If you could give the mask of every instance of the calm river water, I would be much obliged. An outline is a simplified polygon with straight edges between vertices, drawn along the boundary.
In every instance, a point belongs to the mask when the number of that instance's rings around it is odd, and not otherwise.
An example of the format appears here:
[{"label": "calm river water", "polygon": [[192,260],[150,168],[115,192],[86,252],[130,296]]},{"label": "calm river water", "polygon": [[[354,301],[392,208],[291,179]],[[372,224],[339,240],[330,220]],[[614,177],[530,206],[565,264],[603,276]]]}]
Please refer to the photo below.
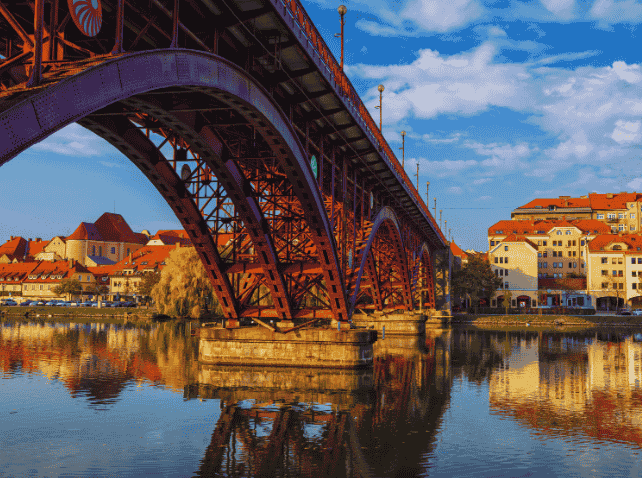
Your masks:
[{"label": "calm river water", "polygon": [[412,477],[641,476],[642,416],[642,336],[620,332],[503,332],[466,329],[437,330],[420,339],[387,337],[376,344],[374,368],[362,371],[220,367],[200,365],[197,360],[198,343],[181,324],[165,323],[147,329],[103,324],[4,323],[0,328],[0,477],[98,477],[313,476]]}]

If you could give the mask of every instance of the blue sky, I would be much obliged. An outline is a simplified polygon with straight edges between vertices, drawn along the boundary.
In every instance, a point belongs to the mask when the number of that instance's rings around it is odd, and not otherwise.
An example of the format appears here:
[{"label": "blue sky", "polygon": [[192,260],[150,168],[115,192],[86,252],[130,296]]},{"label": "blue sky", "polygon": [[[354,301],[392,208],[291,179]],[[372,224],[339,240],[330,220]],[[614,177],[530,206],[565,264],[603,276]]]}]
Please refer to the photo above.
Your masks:
[{"label": "blue sky", "polygon": [[[642,191],[642,165],[639,160],[642,135],[642,72],[639,65],[638,28],[642,18],[642,2],[631,0],[534,0],[530,1],[432,0],[360,0],[343,2],[347,7],[345,31],[345,70],[377,121],[378,83],[384,84],[383,132],[395,152],[401,145],[400,130],[406,130],[406,169],[414,182],[417,161],[420,167],[419,191],[425,197],[426,181],[430,181],[430,209],[437,197],[437,219],[441,208],[454,240],[465,249],[486,250],[486,229],[496,221],[510,218],[510,211],[536,197],[577,196],[592,192]],[[33,147],[2,167],[3,186],[0,192],[0,241],[11,235],[46,238],[71,232],[82,221],[95,221],[103,211],[117,210],[136,231],[180,227],[173,213],[139,171],[115,149],[75,124]],[[338,0],[304,0],[303,4],[331,49],[339,56],[339,40],[333,37],[339,30]]]}]

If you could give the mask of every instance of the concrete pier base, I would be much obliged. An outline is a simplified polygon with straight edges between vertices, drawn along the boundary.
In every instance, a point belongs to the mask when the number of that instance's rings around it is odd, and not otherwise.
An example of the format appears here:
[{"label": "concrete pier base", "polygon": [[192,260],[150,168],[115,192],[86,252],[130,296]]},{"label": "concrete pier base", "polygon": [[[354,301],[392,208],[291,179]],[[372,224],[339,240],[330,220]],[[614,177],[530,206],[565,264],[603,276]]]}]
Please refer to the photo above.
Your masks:
[{"label": "concrete pier base", "polygon": [[384,326],[386,338],[390,335],[406,335],[410,336],[423,335],[425,332],[425,326],[426,316],[418,313],[408,312],[385,314],[378,312],[371,314],[363,314],[355,313],[352,318],[352,321],[355,326],[368,328],[377,331],[380,340],[383,335]]},{"label": "concrete pier base", "polygon": [[222,399],[227,403],[234,403],[244,400],[254,400],[258,403],[332,403],[334,409],[347,410],[358,404],[369,404],[372,400],[372,390],[374,386],[373,368],[347,370],[328,368],[308,368],[304,370],[290,367],[247,367],[212,365],[200,363],[198,373],[198,383],[186,387],[185,394],[186,398]]},{"label": "concrete pier base", "polygon": [[208,364],[220,364],[311,367],[356,368],[371,366],[373,361],[373,344],[377,338],[377,333],[372,330],[337,330],[320,328],[302,329],[288,333],[278,333],[259,326],[228,329],[213,327],[204,327],[200,331],[199,361]]}]

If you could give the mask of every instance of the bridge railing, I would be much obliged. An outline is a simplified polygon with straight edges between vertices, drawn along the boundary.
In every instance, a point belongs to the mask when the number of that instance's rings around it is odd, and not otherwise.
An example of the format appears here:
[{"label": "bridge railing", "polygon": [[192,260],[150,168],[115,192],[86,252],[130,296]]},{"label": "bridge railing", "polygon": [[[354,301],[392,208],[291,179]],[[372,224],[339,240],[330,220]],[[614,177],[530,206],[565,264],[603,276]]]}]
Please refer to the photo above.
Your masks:
[{"label": "bridge railing", "polygon": [[383,154],[384,158],[405,184],[406,188],[412,195],[417,205],[423,212],[444,243],[446,239],[437,224],[428,207],[415,188],[379,129],[353,86],[335,58],[303,7],[298,0],[277,0],[284,6],[307,39],[308,43],[317,53],[342,93],[354,107],[355,111],[362,121],[368,133],[376,140],[378,148]]}]

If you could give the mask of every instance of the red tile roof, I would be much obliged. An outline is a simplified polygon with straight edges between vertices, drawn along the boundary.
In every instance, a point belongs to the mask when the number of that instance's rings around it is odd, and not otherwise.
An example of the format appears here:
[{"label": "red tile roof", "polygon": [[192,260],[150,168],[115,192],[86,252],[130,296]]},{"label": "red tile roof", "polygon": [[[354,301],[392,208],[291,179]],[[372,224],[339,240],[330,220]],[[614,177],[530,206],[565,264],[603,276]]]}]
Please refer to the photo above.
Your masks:
[{"label": "red tile roof", "polygon": [[71,236],[65,238],[68,240],[89,240],[109,242],[117,242],[141,244],[145,244],[148,240],[147,236],[141,233],[134,233],[120,214],[105,213],[94,223],[81,223]]},{"label": "red tile roof", "polygon": [[151,241],[155,240],[159,240],[165,245],[173,245],[179,242],[184,246],[191,246],[192,244],[190,239],[186,231],[182,230],[159,230],[154,236],[149,239]]},{"label": "red tile roof", "polygon": [[124,270],[134,269],[134,273],[142,272],[149,269],[162,269],[171,251],[177,248],[175,245],[152,246],[146,246],[136,251],[130,256],[111,266],[112,270],[109,275],[118,275]]},{"label": "red tile roof", "polygon": [[33,257],[35,256],[44,250],[44,248],[48,245],[50,241],[36,240],[34,241],[28,241],[27,253],[28,255]]},{"label": "red tile roof", "polygon": [[[635,193],[630,193],[622,192],[624,193],[604,194],[599,194],[593,193],[589,194],[589,197],[592,209],[608,210],[617,209],[627,209],[627,202],[636,202],[639,195]],[[610,198],[607,196],[613,196]]]},{"label": "red tile roof", "polygon": [[[611,230],[609,226],[600,221],[591,219],[581,219],[569,221],[562,219],[557,220],[538,220],[534,221],[530,220],[505,220],[499,221],[493,225],[488,230],[489,236],[501,234],[517,234],[540,235],[548,235],[549,231],[556,227],[575,227],[584,233],[607,233]],[[498,230],[504,232],[497,233]]]},{"label": "red tile roof", "polygon": [[559,208],[585,208],[590,207],[590,200],[587,198],[538,198],[518,208],[519,209],[526,209],[539,207],[543,208],[547,208],[550,206],[555,206]]},{"label": "red tile roof", "polygon": [[24,259],[25,254],[28,241],[21,237],[18,236],[11,239],[1,246],[0,247],[0,257],[6,254],[10,260],[16,259],[20,260]]},{"label": "red tile roof", "polygon": [[0,280],[5,281],[8,279],[13,279],[17,276],[20,282],[39,264],[35,262],[25,262],[27,263],[22,263],[0,264]]},{"label": "red tile roof", "polygon": [[609,244],[617,242],[626,244],[630,248],[626,251],[616,251],[614,252],[637,253],[642,253],[642,236],[635,234],[626,234],[622,235],[614,234],[604,234],[596,237],[589,242],[589,251],[594,252],[601,251],[606,248]]},{"label": "red tile roof", "polygon": [[[22,282],[29,283],[51,283],[58,282],[62,279],[70,278],[72,275],[80,273],[87,273],[90,271],[79,263],[74,261],[72,266],[70,268],[69,260],[52,262],[46,261],[39,261],[34,269],[30,271],[26,279]],[[37,275],[36,279],[30,279],[29,276]],[[57,276],[63,276],[59,280]]]},{"label": "red tile roof", "polygon": [[523,235],[510,234],[500,242],[505,243],[509,243],[522,242],[526,243],[530,245],[537,250],[537,246],[525,236]]}]

